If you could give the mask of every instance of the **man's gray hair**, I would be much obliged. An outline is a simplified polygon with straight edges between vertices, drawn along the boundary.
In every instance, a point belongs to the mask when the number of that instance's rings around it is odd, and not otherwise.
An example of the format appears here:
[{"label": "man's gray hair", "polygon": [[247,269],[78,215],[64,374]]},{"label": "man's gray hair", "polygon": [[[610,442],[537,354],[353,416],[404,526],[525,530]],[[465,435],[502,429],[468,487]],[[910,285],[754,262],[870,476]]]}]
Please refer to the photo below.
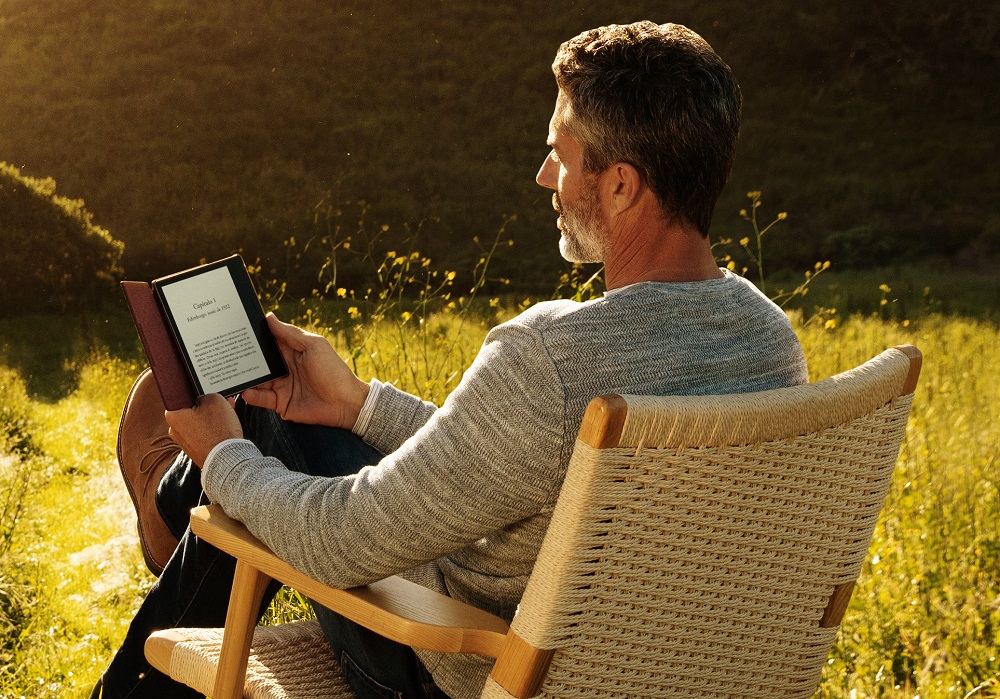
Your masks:
[{"label": "man's gray hair", "polygon": [[740,124],[741,93],[730,69],[701,36],[681,25],[641,22],[623,26],[613,25],[587,31],[561,45],[552,67],[559,87],[569,100],[571,116],[564,126],[582,145],[586,172],[599,172],[620,161],[635,166],[656,196],[666,216],[688,222],[706,236],[717,201],[728,178],[733,161]]}]

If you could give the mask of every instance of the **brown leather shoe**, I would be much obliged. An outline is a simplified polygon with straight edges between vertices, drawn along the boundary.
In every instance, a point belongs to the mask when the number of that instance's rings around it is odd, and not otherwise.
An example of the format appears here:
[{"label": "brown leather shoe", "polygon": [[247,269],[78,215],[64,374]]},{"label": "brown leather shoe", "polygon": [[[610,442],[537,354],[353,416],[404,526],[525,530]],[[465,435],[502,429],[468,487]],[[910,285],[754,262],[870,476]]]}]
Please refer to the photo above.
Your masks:
[{"label": "brown leather shoe", "polygon": [[168,427],[164,418],[164,406],[151,372],[148,368],[136,380],[125,403],[118,433],[117,454],[120,468],[137,514],[137,527],[145,564],[155,575],[159,575],[178,544],[178,540],[171,532],[159,512],[155,499],[156,491],[161,478],[180,450],[179,446],[168,437]]}]

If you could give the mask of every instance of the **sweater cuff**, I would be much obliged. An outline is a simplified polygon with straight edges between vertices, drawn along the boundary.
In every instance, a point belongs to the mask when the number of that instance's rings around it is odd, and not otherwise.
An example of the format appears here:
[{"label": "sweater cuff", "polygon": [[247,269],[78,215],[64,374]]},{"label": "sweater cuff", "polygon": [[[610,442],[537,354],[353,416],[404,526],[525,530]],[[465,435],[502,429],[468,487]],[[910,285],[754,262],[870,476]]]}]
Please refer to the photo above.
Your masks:
[{"label": "sweater cuff", "polygon": [[382,382],[373,378],[369,383],[370,390],[362,407],[355,424],[352,429],[352,433],[364,438],[373,415],[378,398],[383,386]]},{"label": "sweater cuff", "polygon": [[227,439],[215,446],[206,457],[201,473],[202,488],[211,500],[224,505],[225,497],[224,491],[238,466],[242,463],[250,461],[257,462],[264,457],[254,443],[245,439]]},{"label": "sweater cuff", "polygon": [[205,463],[201,465],[204,468],[209,468],[209,464],[213,462],[216,455],[224,448],[231,444],[241,442],[249,444],[253,444],[249,440],[241,438],[229,438],[218,443],[208,454],[205,459]]}]

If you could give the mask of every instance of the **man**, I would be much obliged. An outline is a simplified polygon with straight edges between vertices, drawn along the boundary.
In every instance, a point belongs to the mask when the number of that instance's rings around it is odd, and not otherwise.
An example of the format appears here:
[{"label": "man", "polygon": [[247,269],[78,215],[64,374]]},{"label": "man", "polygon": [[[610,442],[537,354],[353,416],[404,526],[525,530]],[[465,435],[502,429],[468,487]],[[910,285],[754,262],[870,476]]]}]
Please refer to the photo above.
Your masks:
[{"label": "man", "polygon": [[[291,375],[243,394],[235,409],[221,396],[204,396],[195,408],[166,414],[169,434],[184,451],[172,461],[147,454],[166,428],[130,438],[131,415],[155,413],[155,392],[138,384],[122,418],[122,465],[133,493],[144,490],[137,473],[163,473],[154,507],[137,502],[142,531],[171,531],[181,539],[104,678],[104,696],[190,696],[143,663],[141,642],[154,627],[221,624],[231,562],[180,528],[184,509],[202,497],[193,483],[200,464],[203,491],[292,565],[333,586],[348,587],[399,574],[511,620],[545,533],[587,402],[599,393],[711,394],[765,390],[806,381],[804,355],[784,314],[746,281],[717,267],[706,236],[713,210],[731,167],[739,125],[740,93],[729,69],[699,36],[681,26],[644,23],[591,30],[561,45],[553,66],[559,91],[547,138],[551,149],[536,178],[553,191],[562,253],[568,260],[604,262],[609,292],[592,302],[557,301],[540,304],[492,331],[462,381],[440,409],[378,381],[360,382],[324,339],[268,317]],[[491,665],[486,658],[415,651],[375,636],[319,607],[316,614],[358,696],[478,697]],[[145,552],[171,550],[175,543],[170,535],[153,544],[143,535]]]}]

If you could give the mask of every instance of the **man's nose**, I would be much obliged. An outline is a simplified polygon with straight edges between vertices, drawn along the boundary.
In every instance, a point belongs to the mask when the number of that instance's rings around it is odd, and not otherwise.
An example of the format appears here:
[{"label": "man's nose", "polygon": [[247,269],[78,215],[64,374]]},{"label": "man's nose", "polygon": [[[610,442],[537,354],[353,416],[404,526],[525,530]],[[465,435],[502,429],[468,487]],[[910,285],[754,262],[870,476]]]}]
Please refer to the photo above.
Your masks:
[{"label": "man's nose", "polygon": [[555,190],[558,184],[556,176],[556,165],[550,153],[543,162],[536,176],[536,181],[540,186]]}]

